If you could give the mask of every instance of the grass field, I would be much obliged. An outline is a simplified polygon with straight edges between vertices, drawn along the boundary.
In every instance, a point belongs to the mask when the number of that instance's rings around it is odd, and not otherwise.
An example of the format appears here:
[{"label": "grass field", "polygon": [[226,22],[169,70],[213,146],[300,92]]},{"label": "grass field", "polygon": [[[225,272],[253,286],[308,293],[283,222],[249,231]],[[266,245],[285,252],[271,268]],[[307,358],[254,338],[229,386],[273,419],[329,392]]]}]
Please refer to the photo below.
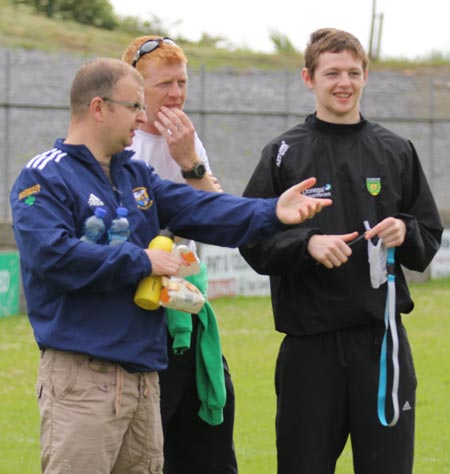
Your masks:
[{"label": "grass field", "polygon": [[[235,442],[241,474],[272,474],[276,473],[275,460],[274,428],[275,398],[273,385],[274,363],[282,336],[274,331],[269,298],[242,298],[217,299],[214,303],[221,329],[223,349],[228,360],[233,377],[237,400],[236,413]],[[450,327],[450,279],[443,279],[421,284],[414,284],[411,289],[417,307],[411,315],[404,318],[413,350],[419,384],[417,396],[415,474],[450,474],[450,353],[449,349]],[[27,318],[23,316],[0,318],[0,474],[39,474],[39,417],[34,395],[37,362],[39,356]],[[336,474],[352,474],[351,452],[348,446],[339,460]]]}]

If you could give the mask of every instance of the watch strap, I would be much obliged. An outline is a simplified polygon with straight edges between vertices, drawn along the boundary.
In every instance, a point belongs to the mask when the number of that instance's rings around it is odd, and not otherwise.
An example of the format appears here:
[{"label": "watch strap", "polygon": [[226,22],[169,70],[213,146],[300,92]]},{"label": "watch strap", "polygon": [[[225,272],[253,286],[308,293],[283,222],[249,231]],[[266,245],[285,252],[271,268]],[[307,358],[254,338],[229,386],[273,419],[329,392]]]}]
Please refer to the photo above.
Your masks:
[{"label": "watch strap", "polygon": [[181,170],[181,173],[184,179],[202,179],[204,176],[206,172],[206,168],[204,164],[200,162],[201,163],[196,163],[192,169],[187,171]]}]

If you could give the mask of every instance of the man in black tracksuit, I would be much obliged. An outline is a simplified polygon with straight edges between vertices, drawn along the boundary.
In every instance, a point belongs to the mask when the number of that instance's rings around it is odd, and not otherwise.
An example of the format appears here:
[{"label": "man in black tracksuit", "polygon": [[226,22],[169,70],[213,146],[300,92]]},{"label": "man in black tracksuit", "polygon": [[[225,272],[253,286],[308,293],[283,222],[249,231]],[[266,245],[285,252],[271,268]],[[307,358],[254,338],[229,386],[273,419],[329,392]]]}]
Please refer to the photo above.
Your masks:
[{"label": "man in black tracksuit", "polygon": [[[276,329],[286,335],[279,352],[276,369],[277,414],[276,425],[279,474],[331,474],[350,434],[352,442],[354,466],[356,474],[412,474],[416,379],[409,345],[400,314],[410,312],[414,306],[400,265],[423,272],[440,246],[442,227],[436,206],[412,143],[361,116],[359,104],[362,91],[367,81],[367,57],[359,41],[352,34],[332,29],[322,29],[313,33],[305,53],[304,83],[314,92],[316,111],[300,124],[271,141],[263,150],[262,157],[245,191],[244,196],[275,197],[306,176],[316,176],[317,186],[307,191],[310,196],[331,198],[334,204],[306,223],[293,227],[257,245],[241,247],[241,254],[258,273],[270,275],[272,300]],[[398,390],[399,420],[394,427],[384,427],[377,418],[377,399],[387,288],[384,283],[378,289],[372,288],[368,258],[368,242],[381,239],[385,248],[395,248],[396,321],[398,326],[400,381]],[[386,396],[386,417],[393,415]],[[366,231],[363,221],[368,221],[372,229]],[[390,368],[386,379],[393,379]],[[366,238],[354,240],[362,234]]]}]

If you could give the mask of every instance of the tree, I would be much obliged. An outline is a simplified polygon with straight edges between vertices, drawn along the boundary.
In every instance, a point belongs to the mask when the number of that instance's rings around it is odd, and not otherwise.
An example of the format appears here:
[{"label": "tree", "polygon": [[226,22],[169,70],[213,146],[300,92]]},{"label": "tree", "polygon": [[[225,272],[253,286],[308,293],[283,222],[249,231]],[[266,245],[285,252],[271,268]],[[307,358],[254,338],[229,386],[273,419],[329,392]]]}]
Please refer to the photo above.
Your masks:
[{"label": "tree", "polygon": [[292,54],[290,53],[298,54],[298,52],[288,37],[284,34],[276,30],[272,30],[270,33],[270,38],[275,48],[276,53],[287,54]]},{"label": "tree", "polygon": [[10,0],[14,4],[30,5],[37,13],[43,14],[49,18],[67,20],[72,20],[84,24],[111,30],[117,28],[118,22],[112,6],[108,0]]}]

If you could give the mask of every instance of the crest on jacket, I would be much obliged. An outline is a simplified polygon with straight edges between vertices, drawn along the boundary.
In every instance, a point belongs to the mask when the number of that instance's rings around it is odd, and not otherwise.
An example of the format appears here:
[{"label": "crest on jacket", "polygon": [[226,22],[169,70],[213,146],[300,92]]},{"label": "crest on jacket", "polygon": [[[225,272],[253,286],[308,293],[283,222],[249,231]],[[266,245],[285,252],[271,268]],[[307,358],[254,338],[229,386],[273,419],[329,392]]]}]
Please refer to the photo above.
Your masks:
[{"label": "crest on jacket", "polygon": [[133,194],[139,209],[147,209],[152,206],[153,202],[150,198],[146,187],[138,187],[133,190]]},{"label": "crest on jacket", "polygon": [[366,187],[369,193],[373,196],[377,196],[381,191],[381,178],[377,177],[370,177],[366,178]]}]

